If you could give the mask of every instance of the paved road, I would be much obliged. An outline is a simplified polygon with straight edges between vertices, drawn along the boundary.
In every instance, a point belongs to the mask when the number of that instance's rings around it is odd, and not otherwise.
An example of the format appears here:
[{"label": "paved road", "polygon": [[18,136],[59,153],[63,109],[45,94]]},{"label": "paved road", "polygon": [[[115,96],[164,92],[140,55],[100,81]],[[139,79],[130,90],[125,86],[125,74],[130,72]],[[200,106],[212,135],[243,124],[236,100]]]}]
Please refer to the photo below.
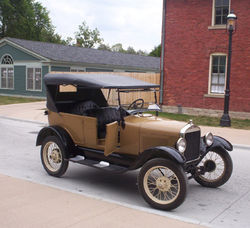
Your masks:
[{"label": "paved road", "polygon": [[43,124],[24,122],[22,121],[0,118],[0,173],[15,177],[29,180],[33,182],[51,186],[75,193],[81,194],[127,206],[169,217],[180,219],[184,221],[190,221],[214,227],[249,227],[250,219],[249,215],[250,205],[250,178],[249,171],[250,151],[244,149],[236,148],[232,154],[234,165],[234,170],[233,175],[227,184],[217,189],[210,189],[199,186],[195,181],[189,181],[189,190],[186,201],[178,208],[174,211],[170,212],[164,212],[156,210],[150,208],[139,195],[136,184],[137,172],[131,172],[121,175],[115,175],[104,173],[98,170],[71,163],[66,174],[63,178],[54,178],[46,174],[41,165],[39,152],[40,148],[35,147],[35,142],[37,133],[43,126]]}]

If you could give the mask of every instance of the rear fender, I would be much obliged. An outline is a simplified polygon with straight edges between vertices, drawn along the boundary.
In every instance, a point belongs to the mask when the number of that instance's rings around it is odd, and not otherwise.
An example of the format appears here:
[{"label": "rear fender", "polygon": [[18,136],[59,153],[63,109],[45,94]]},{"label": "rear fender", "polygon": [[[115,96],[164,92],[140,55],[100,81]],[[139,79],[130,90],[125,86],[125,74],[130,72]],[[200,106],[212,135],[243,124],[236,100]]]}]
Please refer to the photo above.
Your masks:
[{"label": "rear fender", "polygon": [[36,146],[42,145],[43,142],[46,137],[51,136],[57,136],[61,141],[67,150],[68,151],[72,151],[74,147],[74,145],[73,141],[67,131],[62,128],[58,126],[48,126],[50,127],[46,127],[42,128],[38,134],[36,142]]},{"label": "rear fender", "polygon": [[133,165],[129,168],[132,169],[136,169],[140,167],[149,160],[155,158],[164,158],[169,159],[178,163],[179,164],[183,165],[185,161],[185,160],[179,152],[179,151],[174,148],[170,147],[162,146],[157,146],[159,147],[154,147],[146,150],[141,154],[140,155]]}]

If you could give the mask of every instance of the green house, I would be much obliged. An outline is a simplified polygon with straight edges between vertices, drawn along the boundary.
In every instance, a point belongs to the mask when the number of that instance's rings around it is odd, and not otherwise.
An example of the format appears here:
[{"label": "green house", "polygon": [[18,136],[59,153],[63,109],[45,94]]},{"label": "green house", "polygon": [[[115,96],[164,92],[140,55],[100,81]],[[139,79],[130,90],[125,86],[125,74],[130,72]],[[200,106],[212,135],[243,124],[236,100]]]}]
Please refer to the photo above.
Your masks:
[{"label": "green house", "polygon": [[0,40],[0,94],[5,95],[45,97],[45,89],[43,83],[43,79],[44,75],[51,71],[93,72],[159,72],[160,68],[160,59],[155,57],[144,56],[120,53],[93,49],[70,46],[41,42],[17,39],[15,38],[4,38]]}]

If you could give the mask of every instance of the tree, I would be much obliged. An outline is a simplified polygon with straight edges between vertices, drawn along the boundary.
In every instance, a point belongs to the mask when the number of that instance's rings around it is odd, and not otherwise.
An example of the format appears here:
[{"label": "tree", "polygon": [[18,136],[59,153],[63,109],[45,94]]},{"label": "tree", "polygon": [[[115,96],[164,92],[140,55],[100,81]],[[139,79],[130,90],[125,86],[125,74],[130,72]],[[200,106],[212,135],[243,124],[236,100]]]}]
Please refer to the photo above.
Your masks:
[{"label": "tree", "polygon": [[98,29],[96,28],[93,30],[90,29],[89,26],[88,27],[85,21],[80,25],[79,26],[79,31],[75,33],[76,45],[82,47],[91,48],[95,46],[96,44],[100,44],[104,41],[103,40],[100,36],[100,33]]},{"label": "tree", "polygon": [[74,46],[74,39],[71,37],[67,37],[66,40],[63,41],[65,45]]},{"label": "tree", "polygon": [[131,54],[137,54],[137,53],[134,49],[133,47],[129,46],[126,51],[126,53]]},{"label": "tree", "polygon": [[35,2],[32,0],[0,0],[0,38],[8,36],[10,37],[21,38],[30,40],[34,40],[51,42],[62,43],[62,39],[59,35],[55,33],[55,29],[51,22],[47,9],[40,4],[42,3]]},{"label": "tree", "polygon": [[123,48],[123,47],[121,43],[116,43],[118,44],[114,44],[111,48],[111,51],[116,52],[120,52],[124,53],[125,51]]},{"label": "tree", "polygon": [[138,55],[148,56],[149,54],[145,51],[139,49],[137,52]]},{"label": "tree", "polygon": [[154,47],[154,48],[149,54],[149,56],[160,57],[161,57],[161,44],[159,45]]},{"label": "tree", "polygon": [[98,48],[96,49],[101,50],[106,50],[111,51],[111,47],[107,44],[100,44]]}]

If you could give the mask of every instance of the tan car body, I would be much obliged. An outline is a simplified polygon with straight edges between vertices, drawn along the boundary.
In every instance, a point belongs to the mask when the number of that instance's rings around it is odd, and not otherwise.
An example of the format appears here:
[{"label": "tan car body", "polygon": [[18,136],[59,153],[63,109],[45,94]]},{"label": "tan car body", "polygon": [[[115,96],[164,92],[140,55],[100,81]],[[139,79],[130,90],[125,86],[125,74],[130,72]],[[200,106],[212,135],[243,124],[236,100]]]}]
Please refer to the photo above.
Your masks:
[{"label": "tan car body", "polygon": [[[180,130],[185,126],[178,122],[166,120],[149,114],[133,115],[125,117],[125,128],[120,127],[117,122],[114,122],[106,125],[106,135],[105,139],[98,139],[97,134],[97,119],[93,117],[84,116],[61,112],[59,113],[48,111],[48,118],[50,126],[56,125],[65,129],[72,138],[74,143],[79,146],[101,150],[104,150],[104,154],[107,156],[112,153],[115,152],[122,154],[138,155],[148,149],[157,146],[169,146],[174,147],[180,135]],[[120,130],[120,139],[118,143],[118,133]]]}]

